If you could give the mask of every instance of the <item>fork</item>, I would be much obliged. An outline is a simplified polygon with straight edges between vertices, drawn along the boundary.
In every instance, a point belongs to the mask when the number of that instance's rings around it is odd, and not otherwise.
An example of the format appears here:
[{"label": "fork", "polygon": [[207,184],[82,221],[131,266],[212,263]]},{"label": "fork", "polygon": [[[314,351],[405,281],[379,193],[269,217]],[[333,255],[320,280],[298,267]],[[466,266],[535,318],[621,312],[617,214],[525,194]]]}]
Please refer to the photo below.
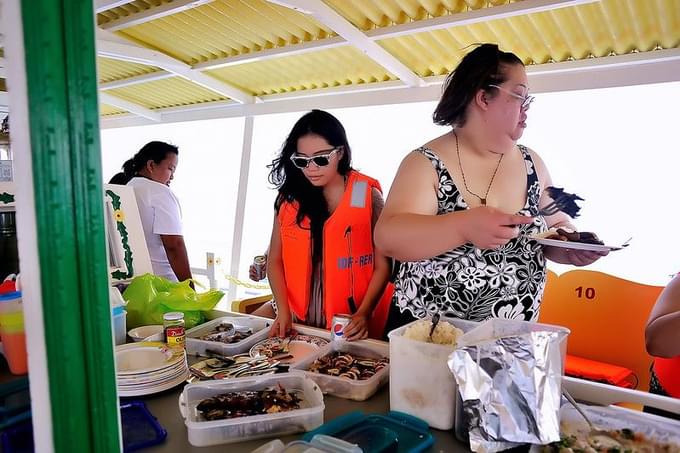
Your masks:
[{"label": "fork", "polygon": [[561,211],[573,218],[577,217],[580,210],[580,208],[576,203],[577,200],[585,201],[578,195],[565,192],[560,188],[550,186],[546,188],[547,193],[553,201],[539,210],[538,215],[545,216],[553,215]]}]

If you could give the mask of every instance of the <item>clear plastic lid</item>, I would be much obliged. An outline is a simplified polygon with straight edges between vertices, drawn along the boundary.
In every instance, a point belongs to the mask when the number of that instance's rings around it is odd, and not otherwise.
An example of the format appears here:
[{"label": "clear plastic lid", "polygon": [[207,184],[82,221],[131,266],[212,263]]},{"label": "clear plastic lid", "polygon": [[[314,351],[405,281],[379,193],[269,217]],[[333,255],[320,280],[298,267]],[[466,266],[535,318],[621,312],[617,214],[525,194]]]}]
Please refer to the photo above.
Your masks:
[{"label": "clear plastic lid", "polygon": [[170,313],[165,313],[163,316],[164,321],[176,321],[183,320],[184,317],[184,313],[180,312],[168,312]]}]

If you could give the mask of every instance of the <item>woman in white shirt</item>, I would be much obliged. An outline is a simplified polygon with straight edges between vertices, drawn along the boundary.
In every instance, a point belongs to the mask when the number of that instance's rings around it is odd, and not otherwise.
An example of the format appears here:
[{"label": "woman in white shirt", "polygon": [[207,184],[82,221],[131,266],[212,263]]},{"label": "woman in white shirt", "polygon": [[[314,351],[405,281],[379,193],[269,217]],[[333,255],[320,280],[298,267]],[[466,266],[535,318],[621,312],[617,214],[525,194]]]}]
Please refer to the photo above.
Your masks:
[{"label": "woman in white shirt", "polygon": [[111,183],[126,184],[134,188],[137,203],[154,274],[172,281],[182,281],[192,278],[187,252],[182,232],[180,203],[168,186],[178,165],[178,148],[165,142],[153,141],[143,146],[135,156],[124,163],[123,172],[116,175],[111,179]]}]

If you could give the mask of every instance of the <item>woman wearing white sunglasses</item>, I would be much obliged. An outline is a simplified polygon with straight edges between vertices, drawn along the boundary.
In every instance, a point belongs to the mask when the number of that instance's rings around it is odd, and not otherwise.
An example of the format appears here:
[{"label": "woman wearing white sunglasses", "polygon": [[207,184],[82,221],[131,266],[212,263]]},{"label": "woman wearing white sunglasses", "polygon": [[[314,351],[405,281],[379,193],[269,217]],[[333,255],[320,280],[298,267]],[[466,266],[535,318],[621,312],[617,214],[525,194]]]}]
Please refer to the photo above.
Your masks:
[{"label": "woman wearing white sunglasses", "polygon": [[544,188],[553,185],[546,166],[535,152],[517,143],[526,126],[527,112],[532,101],[524,64],[514,53],[500,51],[496,44],[483,44],[468,53],[447,78],[442,96],[433,116],[435,124],[451,127],[450,131],[409,154],[401,164],[376,229],[376,243],[388,254],[401,262],[395,282],[395,298],[389,314],[387,330],[436,313],[476,321],[494,317],[536,320],[546,279],[545,257],[561,263],[584,266],[600,258],[600,253],[543,247],[528,237],[549,227],[569,226],[568,216],[561,212],[547,216],[538,216],[539,209],[551,203]]},{"label": "woman wearing white sunglasses", "polygon": [[267,273],[274,297],[277,313],[270,335],[287,336],[294,321],[317,327],[330,328],[333,315],[348,314],[352,319],[342,333],[349,341],[368,337],[381,338],[392,293],[388,283],[391,263],[373,245],[373,228],[384,205],[378,181],[351,169],[351,151],[343,125],[333,116],[325,111],[313,110],[298,120],[284,143],[280,155],[272,162],[269,180],[279,190],[275,205],[275,217],[268,256]]}]

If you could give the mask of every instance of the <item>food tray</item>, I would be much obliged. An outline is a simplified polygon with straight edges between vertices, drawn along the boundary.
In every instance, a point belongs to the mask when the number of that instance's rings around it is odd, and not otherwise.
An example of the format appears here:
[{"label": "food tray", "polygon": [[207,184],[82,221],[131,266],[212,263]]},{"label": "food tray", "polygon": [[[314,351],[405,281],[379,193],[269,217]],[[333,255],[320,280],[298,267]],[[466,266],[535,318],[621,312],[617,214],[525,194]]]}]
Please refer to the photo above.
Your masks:
[{"label": "food tray", "polygon": [[[647,438],[654,441],[671,444],[680,450],[680,422],[655,415],[616,406],[595,406],[580,404],[581,408],[585,411],[589,418],[598,429],[607,430],[616,430],[626,428],[643,435]],[[560,422],[562,433],[572,433],[576,430],[582,430],[588,432],[589,428],[586,422],[573,406],[564,400],[560,410]],[[529,452],[536,453],[541,451],[541,446],[533,446]]]},{"label": "food tray", "polygon": [[[231,356],[247,352],[253,345],[267,337],[271,324],[268,320],[246,316],[240,317],[220,317],[202,324],[191,329],[186,332],[186,346],[187,354],[207,357],[210,356],[209,351],[226,356]],[[254,333],[250,336],[240,341],[230,344],[213,341],[200,340],[200,337],[209,333],[218,325],[223,322],[228,322],[238,327],[247,327],[252,329]]]},{"label": "food tray", "polygon": [[316,358],[323,357],[336,351],[348,353],[369,358],[382,358],[389,357],[389,347],[388,343],[376,341],[337,341],[330,343],[311,356],[296,364],[294,368],[304,370],[306,374],[318,384],[324,394],[328,394],[342,398],[358,401],[363,401],[369,398],[383,385],[389,380],[389,364],[367,380],[352,380],[348,378],[333,376],[307,371]]},{"label": "food tray", "polygon": [[[179,398],[180,410],[187,427],[189,443],[195,446],[206,446],[299,433],[315,429],[323,423],[324,402],[322,393],[317,384],[299,371],[291,371],[290,373],[255,377],[236,378],[225,381],[207,381],[187,385]],[[280,385],[288,391],[302,390],[301,408],[285,412],[241,417],[232,419],[208,421],[201,420],[196,407],[202,400],[228,392],[261,390]]]},{"label": "food tray", "polygon": [[[453,347],[412,340],[403,337],[405,330],[416,321],[389,332],[390,366],[390,409],[408,414],[421,419],[434,428],[445,430],[451,429],[454,425],[455,406],[458,394],[458,390],[454,377],[447,364],[448,358],[453,351]],[[439,322],[447,322],[466,332],[479,325],[475,322],[443,317]]]}]

